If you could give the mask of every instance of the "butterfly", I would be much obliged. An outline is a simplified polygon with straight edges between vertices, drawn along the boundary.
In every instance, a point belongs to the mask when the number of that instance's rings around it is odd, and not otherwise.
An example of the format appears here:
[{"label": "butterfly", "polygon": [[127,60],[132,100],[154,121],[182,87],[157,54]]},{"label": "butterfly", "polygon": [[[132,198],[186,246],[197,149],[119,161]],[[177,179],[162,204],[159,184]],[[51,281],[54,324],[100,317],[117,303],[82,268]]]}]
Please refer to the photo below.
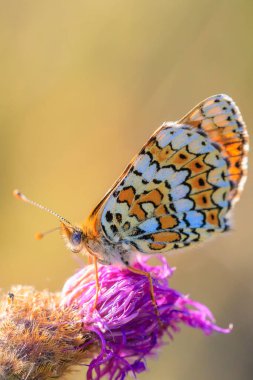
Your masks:
[{"label": "butterfly", "polygon": [[[76,226],[51,210],[46,209],[60,219],[62,233],[68,247],[75,253],[89,253],[96,262],[107,265],[121,265],[139,273],[141,272],[131,267],[138,253],[148,254],[161,253],[168,253],[173,250],[190,246],[220,232],[228,231],[230,224],[230,216],[232,208],[239,198],[246,179],[247,168],[248,134],[240,112],[234,101],[228,95],[221,94],[210,97],[201,102],[179,121],[163,123],[156,131],[133,159],[119,178],[83,224]],[[15,195],[27,202],[43,207],[30,200],[17,190]],[[152,282],[149,276],[152,291]]]}]

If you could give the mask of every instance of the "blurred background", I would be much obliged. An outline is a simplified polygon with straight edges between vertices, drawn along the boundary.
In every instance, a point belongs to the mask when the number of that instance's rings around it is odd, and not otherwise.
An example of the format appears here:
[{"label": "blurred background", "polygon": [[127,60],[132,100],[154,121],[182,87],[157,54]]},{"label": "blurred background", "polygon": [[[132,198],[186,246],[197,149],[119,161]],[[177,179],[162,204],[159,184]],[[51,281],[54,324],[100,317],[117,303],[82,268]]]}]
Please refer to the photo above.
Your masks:
[{"label": "blurred background", "polygon": [[[147,139],[163,121],[178,119],[205,97],[222,92],[231,95],[239,106],[249,129],[252,134],[253,44],[253,1],[167,0],[89,1],[85,0],[65,1],[35,1],[2,0],[0,4],[0,108],[1,232],[0,287],[7,291],[12,284],[28,284],[40,289],[60,290],[66,278],[72,274],[80,264],[66,248],[56,232],[39,242],[32,237],[36,231],[44,231],[59,224],[52,216],[16,201],[12,196],[12,190],[17,187],[32,198],[57,211],[72,221],[83,221]],[[149,360],[150,373],[141,374],[140,379],[202,380],[249,380],[253,378],[253,332],[252,328],[253,310],[252,298],[253,294],[252,215],[253,211],[252,198],[253,181],[250,168],[248,181],[241,199],[234,212],[234,230],[202,246],[168,258],[169,264],[178,267],[170,285],[206,304],[213,311],[219,325],[227,327],[229,323],[234,323],[234,330],[229,336],[217,335],[206,337],[200,332],[185,327],[170,346],[164,347],[158,359]],[[84,379],[84,369],[65,378],[69,380]]]}]

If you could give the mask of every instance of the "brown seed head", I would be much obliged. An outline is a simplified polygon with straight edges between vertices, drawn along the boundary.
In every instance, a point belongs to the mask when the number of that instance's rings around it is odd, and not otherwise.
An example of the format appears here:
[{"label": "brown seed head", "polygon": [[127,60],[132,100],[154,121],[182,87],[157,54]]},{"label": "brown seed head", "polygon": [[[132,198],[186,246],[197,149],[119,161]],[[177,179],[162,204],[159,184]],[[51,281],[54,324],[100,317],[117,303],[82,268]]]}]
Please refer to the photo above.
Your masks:
[{"label": "brown seed head", "polygon": [[1,296],[0,301],[0,380],[42,380],[54,377],[59,377],[68,371],[72,366],[85,363],[88,358],[92,358],[99,350],[98,342],[92,332],[86,330],[82,324],[78,310],[73,308],[61,307],[59,294],[55,294],[44,291],[40,292],[35,290],[31,287],[24,287],[18,286],[11,289],[9,293]]}]

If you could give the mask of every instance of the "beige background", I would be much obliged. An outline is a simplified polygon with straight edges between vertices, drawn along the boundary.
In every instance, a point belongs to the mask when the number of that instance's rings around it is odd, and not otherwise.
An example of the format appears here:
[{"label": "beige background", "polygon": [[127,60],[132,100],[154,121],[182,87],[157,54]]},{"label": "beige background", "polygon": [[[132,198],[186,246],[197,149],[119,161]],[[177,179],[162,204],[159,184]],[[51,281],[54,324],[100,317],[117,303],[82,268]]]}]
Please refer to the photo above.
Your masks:
[{"label": "beige background", "polygon": [[[253,1],[180,0],[76,1],[52,0],[37,1],[1,0],[0,5],[0,105],[1,235],[0,286],[7,290],[13,283],[32,284],[39,289],[47,287],[53,291],[60,289],[65,279],[75,271],[78,265],[56,233],[41,242],[33,240],[33,232],[57,226],[57,221],[51,216],[17,202],[12,198],[11,191],[18,187],[29,195],[73,221],[83,220],[111,185],[132,157],[154,130],[165,120],[174,120],[180,117],[199,101],[213,93],[226,92],[236,100],[252,134],[253,44]],[[234,332],[229,336],[204,337],[199,331],[184,328],[171,345],[165,347],[157,360],[148,360],[150,371],[139,377],[142,379],[199,380],[249,380],[253,378],[252,283],[253,267],[252,243],[252,178],[251,175],[234,215],[234,230],[207,244],[167,259],[178,268],[171,285],[209,306],[222,327],[234,322]],[[85,377],[84,372],[67,376],[68,380],[80,380]]]}]

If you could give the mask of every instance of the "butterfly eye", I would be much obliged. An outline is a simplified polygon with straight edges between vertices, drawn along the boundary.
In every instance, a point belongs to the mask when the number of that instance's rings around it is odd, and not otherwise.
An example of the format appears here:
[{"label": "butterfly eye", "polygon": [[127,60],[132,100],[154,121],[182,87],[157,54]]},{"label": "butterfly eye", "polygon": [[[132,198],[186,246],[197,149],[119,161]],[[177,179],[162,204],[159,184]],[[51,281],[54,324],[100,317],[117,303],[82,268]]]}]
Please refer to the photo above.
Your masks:
[{"label": "butterfly eye", "polygon": [[72,235],[71,240],[73,245],[76,246],[80,245],[81,241],[82,243],[82,238],[83,234],[82,231],[74,231]]}]

